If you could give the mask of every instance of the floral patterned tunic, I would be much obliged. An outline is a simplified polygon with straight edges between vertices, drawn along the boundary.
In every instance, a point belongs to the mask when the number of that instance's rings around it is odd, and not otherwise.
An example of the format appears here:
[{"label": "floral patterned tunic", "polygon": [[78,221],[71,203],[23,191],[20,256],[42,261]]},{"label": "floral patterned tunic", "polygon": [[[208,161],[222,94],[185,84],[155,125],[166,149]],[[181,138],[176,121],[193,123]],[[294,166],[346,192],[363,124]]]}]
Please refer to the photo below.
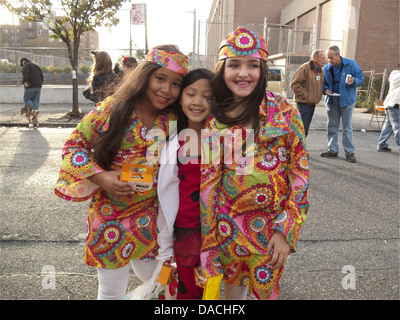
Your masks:
[{"label": "floral patterned tunic", "polygon": [[123,140],[112,165],[112,170],[120,171],[124,163],[152,165],[155,170],[153,178],[154,182],[152,191],[149,196],[133,195],[128,197],[116,198],[87,179],[94,174],[105,171],[95,163],[92,151],[93,146],[100,132],[108,129],[111,111],[115,99],[110,97],[97,105],[81,122],[66,141],[62,154],[63,160],[55,190],[56,195],[64,199],[78,202],[90,199],[88,222],[88,232],[86,240],[85,261],[87,265],[105,268],[118,268],[124,266],[132,259],[154,259],[157,253],[156,232],[156,220],[158,213],[158,201],[156,191],[159,165],[157,161],[153,162],[146,159],[146,151],[158,138],[150,136],[154,129],[162,130],[165,134],[169,132],[169,122],[174,116],[168,112],[161,112],[151,128],[152,130],[146,133],[146,128],[134,113],[124,134]]},{"label": "floral patterned tunic", "polygon": [[223,162],[229,147],[218,141],[220,148],[215,149],[215,142],[210,142],[212,137],[226,135],[232,136],[235,130],[243,130],[238,126],[229,128],[210,116],[204,128],[209,129],[209,135],[203,135],[203,153],[205,145],[218,151],[209,152],[208,163],[202,164],[201,187],[200,201],[202,213],[201,219],[203,243],[201,251],[202,274],[208,278],[224,272],[222,268],[219,255],[221,250],[233,250],[228,254],[238,257],[246,255],[267,255],[266,248],[276,229],[284,234],[291,249],[295,250],[299,231],[305,220],[309,205],[307,199],[309,174],[307,153],[305,149],[304,132],[301,118],[296,108],[287,103],[279,107],[274,104],[275,96],[267,91],[263,101],[259,108],[259,117],[262,124],[258,134],[254,138],[254,144],[248,145],[244,148],[243,156],[250,156],[251,161],[248,168],[254,168],[238,175],[243,164],[239,161]]}]

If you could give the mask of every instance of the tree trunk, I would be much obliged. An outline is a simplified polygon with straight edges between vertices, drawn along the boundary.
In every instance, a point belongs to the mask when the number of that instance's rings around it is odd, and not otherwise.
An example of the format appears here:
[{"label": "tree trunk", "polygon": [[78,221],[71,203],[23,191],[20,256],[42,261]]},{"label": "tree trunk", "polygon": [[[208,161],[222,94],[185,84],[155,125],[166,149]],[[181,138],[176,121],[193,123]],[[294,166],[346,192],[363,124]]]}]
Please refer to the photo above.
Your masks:
[{"label": "tree trunk", "polygon": [[[78,115],[79,113],[78,92],[78,79],[76,75],[76,78],[74,79],[72,79],[73,91],[73,99],[72,112],[74,115]],[[77,72],[75,73],[77,74]]]},{"label": "tree trunk", "polygon": [[73,74],[75,70],[75,77],[73,77],[72,82],[73,91],[72,106],[72,112],[74,115],[78,115],[79,113],[78,93],[78,71],[76,66],[74,67],[73,68]]},{"label": "tree trunk", "polygon": [[[79,115],[78,88],[78,57],[79,41],[74,40],[73,45],[73,59],[72,63],[71,63],[74,76],[73,75],[72,84],[73,88],[72,107],[72,114],[77,116]],[[75,70],[75,75],[74,73]]]}]

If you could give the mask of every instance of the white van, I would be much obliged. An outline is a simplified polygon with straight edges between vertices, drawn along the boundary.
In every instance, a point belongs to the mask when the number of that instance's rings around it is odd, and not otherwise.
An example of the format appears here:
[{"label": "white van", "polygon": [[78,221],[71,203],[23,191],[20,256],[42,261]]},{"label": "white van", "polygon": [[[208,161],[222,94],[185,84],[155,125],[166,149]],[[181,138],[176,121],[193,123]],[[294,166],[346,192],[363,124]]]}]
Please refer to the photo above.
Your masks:
[{"label": "white van", "polygon": [[284,68],[282,67],[272,66],[268,66],[269,71],[268,72],[268,79],[267,90],[271,91],[272,92],[279,93],[286,98],[287,96],[286,84],[284,72]]}]

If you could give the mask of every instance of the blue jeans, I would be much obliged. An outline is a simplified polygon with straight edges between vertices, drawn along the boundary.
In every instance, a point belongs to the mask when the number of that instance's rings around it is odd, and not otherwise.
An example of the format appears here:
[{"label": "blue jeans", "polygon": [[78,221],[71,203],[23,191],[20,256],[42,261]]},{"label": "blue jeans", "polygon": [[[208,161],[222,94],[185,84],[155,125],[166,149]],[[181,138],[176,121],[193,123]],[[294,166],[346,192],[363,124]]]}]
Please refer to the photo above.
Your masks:
[{"label": "blue jeans", "polygon": [[342,140],[342,145],[346,156],[355,152],[355,147],[353,139],[352,118],[354,104],[342,107],[340,105],[339,97],[331,97],[330,102],[331,102],[327,107],[327,118],[328,116],[327,126],[328,150],[333,153],[338,153],[338,142],[339,132],[340,118],[342,118],[343,135]]},{"label": "blue jeans", "polygon": [[25,88],[24,91],[24,104],[27,106],[32,106],[37,112],[39,108],[40,96],[41,92],[41,88]]},{"label": "blue jeans", "polygon": [[387,148],[388,148],[387,140],[391,137],[390,136],[394,133],[394,137],[397,145],[400,147],[400,124],[399,126],[400,118],[400,109],[398,108],[387,108],[386,111],[386,119],[383,125],[378,144],[378,149]]},{"label": "blue jeans", "polygon": [[309,128],[315,111],[315,105],[306,105],[301,103],[297,103],[297,109],[299,110],[302,120],[304,127],[305,132],[305,136],[307,137]]}]

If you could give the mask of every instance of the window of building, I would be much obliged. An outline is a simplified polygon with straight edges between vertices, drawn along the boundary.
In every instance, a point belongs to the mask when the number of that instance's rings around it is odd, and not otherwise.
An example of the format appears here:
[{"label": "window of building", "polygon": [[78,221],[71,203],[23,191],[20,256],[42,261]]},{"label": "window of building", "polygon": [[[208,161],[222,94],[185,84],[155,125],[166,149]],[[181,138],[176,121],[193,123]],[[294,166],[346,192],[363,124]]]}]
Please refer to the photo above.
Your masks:
[{"label": "window of building", "polygon": [[310,44],[310,42],[311,32],[309,31],[307,31],[303,33],[303,46],[306,45]]}]

